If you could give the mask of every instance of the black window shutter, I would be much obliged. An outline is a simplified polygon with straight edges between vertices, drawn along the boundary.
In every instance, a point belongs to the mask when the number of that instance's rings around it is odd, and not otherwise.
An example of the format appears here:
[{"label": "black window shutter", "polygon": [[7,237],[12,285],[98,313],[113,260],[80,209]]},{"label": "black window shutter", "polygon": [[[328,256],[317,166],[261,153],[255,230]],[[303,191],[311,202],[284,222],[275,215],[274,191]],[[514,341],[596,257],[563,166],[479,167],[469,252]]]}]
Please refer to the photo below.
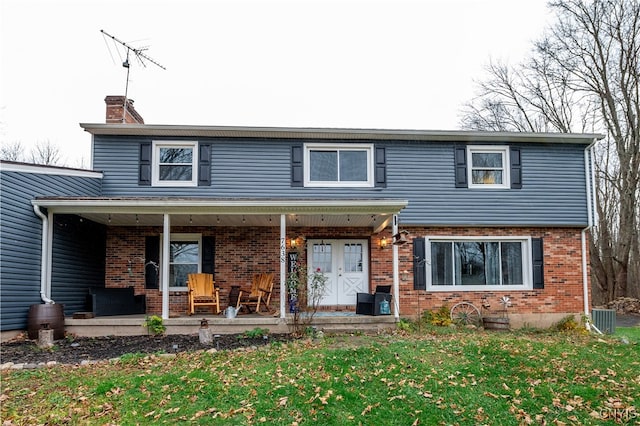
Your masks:
[{"label": "black window shutter", "polygon": [[145,239],[145,289],[159,289],[159,264],[160,242],[160,236],[147,236]]},{"label": "black window shutter", "polygon": [[460,188],[468,188],[467,171],[467,155],[466,146],[456,146],[454,151],[455,169],[455,187]]},{"label": "black window shutter", "polygon": [[211,144],[199,144],[198,169],[198,186],[210,186],[211,182]]},{"label": "black window shutter", "polygon": [[152,148],[151,143],[141,143],[140,146],[139,169],[139,186],[151,186],[151,164]]},{"label": "black window shutter", "polygon": [[543,259],[543,238],[532,238],[532,253],[533,275],[533,289],[544,289]]},{"label": "black window shutter", "polygon": [[522,189],[522,173],[521,156],[521,152],[520,148],[515,148],[511,147],[510,150],[510,165],[511,187],[513,189]]},{"label": "black window shutter", "polygon": [[383,188],[386,187],[386,147],[375,147],[375,187],[379,187]]},{"label": "black window shutter", "polygon": [[414,238],[413,241],[413,264],[414,286],[414,290],[426,290],[426,267],[425,269],[426,242],[424,238]]},{"label": "black window shutter", "polygon": [[202,257],[201,272],[206,273],[215,274],[215,238],[211,236],[202,236]]},{"label": "black window shutter", "polygon": [[291,151],[291,187],[302,187],[304,179],[303,166],[303,144],[293,145]]}]

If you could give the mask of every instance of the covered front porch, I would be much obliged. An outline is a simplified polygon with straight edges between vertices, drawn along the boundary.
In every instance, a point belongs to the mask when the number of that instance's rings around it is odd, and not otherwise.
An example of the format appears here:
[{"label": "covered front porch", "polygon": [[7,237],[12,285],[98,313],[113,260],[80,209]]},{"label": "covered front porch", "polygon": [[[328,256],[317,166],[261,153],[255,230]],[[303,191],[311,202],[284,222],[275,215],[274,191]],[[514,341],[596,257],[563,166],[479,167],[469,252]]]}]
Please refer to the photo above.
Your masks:
[{"label": "covered front porch", "polygon": [[[250,199],[193,199],[141,197],[123,198],[54,198],[34,199],[34,208],[43,218],[42,294],[44,302],[64,293],[64,280],[54,272],[61,265],[54,265],[59,256],[52,252],[56,236],[53,227],[57,215],[97,224],[104,231],[104,279],[86,280],[86,286],[113,288],[134,287],[136,294],[146,297],[146,314],[162,315],[170,332],[196,332],[204,316],[223,331],[259,327],[282,331],[288,328],[289,307],[286,280],[293,260],[313,271],[319,269],[330,278],[331,289],[320,303],[320,313],[317,317],[318,327],[338,328],[338,324],[349,324],[347,328],[358,329],[358,324],[395,322],[399,317],[399,273],[397,245],[391,244],[399,233],[397,215],[407,204],[406,200],[384,199],[345,199],[341,200],[307,199],[256,200]],[[233,288],[249,289],[253,273],[274,273],[274,287],[270,314],[256,316],[242,315],[232,321],[205,309],[187,317],[187,300],[186,275],[191,272],[213,273],[220,292],[220,309],[231,305]],[[354,314],[356,292],[371,292],[378,285],[392,285],[392,316],[371,318]],[[65,309],[68,331],[90,326],[109,334],[120,328],[126,335],[134,325],[139,335],[144,315],[76,319]],[[191,251],[181,259],[178,252],[182,249]]]},{"label": "covered front porch", "polygon": [[[167,327],[166,334],[197,334],[202,326],[202,319],[206,320],[207,324],[214,334],[233,334],[240,333],[257,328],[266,329],[271,333],[288,333],[292,331],[293,323],[293,318],[289,314],[284,318],[256,314],[242,315],[232,319],[219,315],[204,314],[206,315],[188,316],[167,319],[163,321]],[[88,337],[118,335],[138,335],[145,334],[146,330],[142,327],[146,315],[136,315],[110,316],[83,319],[65,318],[65,326],[66,332],[81,337]],[[393,315],[381,316],[356,315],[355,313],[339,312],[330,313],[322,312],[314,316],[310,325],[325,333],[344,333],[348,332],[369,333],[375,333],[395,328],[396,320]]]}]

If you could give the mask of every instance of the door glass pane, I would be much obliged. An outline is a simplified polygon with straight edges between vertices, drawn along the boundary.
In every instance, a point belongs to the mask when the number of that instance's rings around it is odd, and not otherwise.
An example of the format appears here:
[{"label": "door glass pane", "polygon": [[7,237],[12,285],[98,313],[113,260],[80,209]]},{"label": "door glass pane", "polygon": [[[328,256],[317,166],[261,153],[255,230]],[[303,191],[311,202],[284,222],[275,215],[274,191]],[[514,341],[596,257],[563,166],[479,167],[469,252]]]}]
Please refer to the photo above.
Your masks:
[{"label": "door glass pane", "polygon": [[314,268],[314,272],[320,268],[320,272],[327,273],[332,273],[332,248],[331,244],[313,244],[312,251],[312,264]]},{"label": "door glass pane", "polygon": [[338,181],[338,170],[337,151],[310,151],[310,181]]},{"label": "door glass pane", "polygon": [[453,280],[452,273],[453,269],[452,264],[453,261],[452,256],[452,243],[448,242],[433,242],[431,245],[431,273],[432,285],[453,285]]},{"label": "door glass pane", "polygon": [[367,181],[367,151],[340,151],[340,181]]},{"label": "door glass pane", "polygon": [[343,259],[345,272],[363,272],[363,249],[361,244],[345,244],[344,247]]},{"label": "door glass pane", "polygon": [[523,285],[522,256],[522,244],[519,242],[501,242],[502,262],[502,273],[503,285]]}]

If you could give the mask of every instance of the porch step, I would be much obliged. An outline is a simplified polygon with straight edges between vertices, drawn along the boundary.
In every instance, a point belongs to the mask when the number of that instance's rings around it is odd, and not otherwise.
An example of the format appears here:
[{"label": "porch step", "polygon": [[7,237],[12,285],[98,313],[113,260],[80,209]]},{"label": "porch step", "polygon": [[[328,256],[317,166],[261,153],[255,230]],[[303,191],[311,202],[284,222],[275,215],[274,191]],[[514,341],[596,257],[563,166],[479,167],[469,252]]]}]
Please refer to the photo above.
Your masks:
[{"label": "porch step", "polygon": [[[235,334],[258,328],[268,329],[272,333],[286,333],[290,332],[291,319],[253,315],[240,315],[233,319],[226,318],[219,316],[196,316],[191,317],[170,318],[164,321],[167,328],[166,334],[197,334],[201,326],[201,321],[204,317],[215,334]],[[99,317],[84,319],[66,317],[65,322],[65,331],[80,337],[88,337],[118,335],[147,335],[147,329],[142,326],[145,319],[145,315],[128,315],[124,316]],[[364,333],[377,332],[395,327],[395,318],[391,316],[373,316],[352,315],[348,316],[322,316],[314,317],[311,325],[326,333],[362,332]]]}]

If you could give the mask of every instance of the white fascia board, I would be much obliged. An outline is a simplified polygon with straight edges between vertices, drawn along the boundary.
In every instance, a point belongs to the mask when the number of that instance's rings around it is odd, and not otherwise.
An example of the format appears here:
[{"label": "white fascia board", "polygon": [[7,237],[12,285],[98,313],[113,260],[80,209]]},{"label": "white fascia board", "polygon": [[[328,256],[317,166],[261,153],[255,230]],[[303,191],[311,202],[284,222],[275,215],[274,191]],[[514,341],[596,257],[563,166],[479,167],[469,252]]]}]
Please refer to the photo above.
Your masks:
[{"label": "white fascia board", "polygon": [[35,174],[52,175],[78,177],[98,178],[99,179],[103,178],[103,173],[89,170],[70,168],[55,166],[49,166],[32,164],[0,161],[0,170],[4,172],[15,172]]},{"label": "white fascia board", "polygon": [[260,127],[218,126],[174,125],[80,123],[81,128],[93,135],[124,135],[147,136],[182,137],[211,137],[244,138],[254,137],[263,138],[298,139],[302,138],[319,140],[326,139],[351,140],[384,140],[423,141],[480,142],[565,143],[588,144],[595,139],[602,139],[605,135],[597,134],[523,132],[505,132],[446,130],[381,129],[325,128]]},{"label": "white fascia board", "polygon": [[81,213],[85,212],[100,213],[114,212],[147,214],[160,213],[174,213],[187,212],[191,213],[250,214],[269,214],[322,213],[326,214],[365,213],[377,214],[386,213],[397,213],[408,205],[408,201],[395,199],[383,200],[273,200],[215,200],[205,199],[201,200],[167,199],[100,199],[84,198],[82,199],[36,199],[32,201],[33,205],[49,209],[57,213]]}]

